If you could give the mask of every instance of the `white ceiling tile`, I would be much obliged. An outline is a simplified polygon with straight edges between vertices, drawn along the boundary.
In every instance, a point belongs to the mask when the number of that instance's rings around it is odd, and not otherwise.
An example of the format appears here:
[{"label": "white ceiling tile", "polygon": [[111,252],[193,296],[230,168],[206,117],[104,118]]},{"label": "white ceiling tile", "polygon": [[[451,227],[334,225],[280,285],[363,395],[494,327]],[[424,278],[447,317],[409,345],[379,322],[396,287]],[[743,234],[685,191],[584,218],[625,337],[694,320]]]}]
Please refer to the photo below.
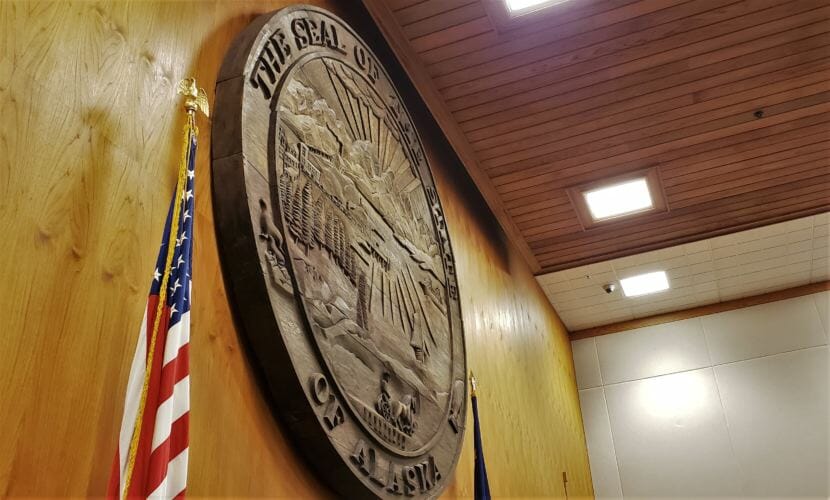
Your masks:
[{"label": "white ceiling tile", "polygon": [[588,317],[581,317],[577,320],[573,320],[573,326],[569,328],[572,331],[595,327],[601,325],[614,323],[634,319],[634,317],[628,310],[620,310],[613,314],[601,315],[595,315]]},{"label": "white ceiling tile", "polygon": [[612,270],[604,272],[582,276],[569,280],[569,284],[572,288],[601,287],[610,282],[614,282],[616,279],[616,275]]},{"label": "white ceiling tile", "polygon": [[811,250],[812,246],[812,240],[810,239],[794,242],[787,245],[787,253],[790,254],[807,251]]},{"label": "white ceiling tile", "polygon": [[709,250],[700,252],[692,253],[686,255],[685,260],[687,265],[693,265],[702,263],[709,262],[713,259],[713,251]]},{"label": "white ceiling tile", "polygon": [[723,270],[750,263],[762,261],[786,255],[787,246],[776,246],[778,247],[767,248],[745,253],[739,253],[733,256],[724,258],[716,258],[714,261],[714,267],[718,270]]},{"label": "white ceiling tile", "polygon": [[789,232],[801,230],[806,229],[812,229],[814,220],[813,217],[804,217],[785,222],[781,224],[785,230]]},{"label": "white ceiling tile", "polygon": [[809,270],[800,272],[793,273],[789,270],[787,273],[776,276],[766,277],[760,280],[742,282],[729,286],[725,286],[719,283],[719,289],[722,300],[728,300],[733,298],[751,296],[810,283],[811,272]]},{"label": "white ceiling tile", "polygon": [[788,233],[783,233],[770,236],[770,237],[743,242],[737,244],[737,254],[744,254],[757,251],[786,245],[788,241]]},{"label": "white ceiling tile", "polygon": [[[755,229],[548,274],[537,278],[568,329],[572,331],[658,313],[683,309],[741,297],[751,296],[827,279],[830,275],[828,260],[830,253],[830,216],[826,213]],[[662,293],[634,298],[626,298],[619,289],[609,296],[603,289],[603,285],[634,274],[665,269],[670,280],[670,289]]]},{"label": "white ceiling tile", "polygon": [[599,304],[576,309],[581,315],[589,316],[594,315],[616,315],[618,311],[628,311],[630,304],[623,302],[618,303],[606,304]]},{"label": "white ceiling tile", "polygon": [[712,255],[713,259],[720,259],[730,257],[738,254],[738,246],[734,244],[726,245],[712,249]]},{"label": "white ceiling tile", "polygon": [[699,274],[708,273],[714,271],[715,267],[713,261],[709,260],[695,264],[689,265],[689,272],[694,275]]},{"label": "white ceiling tile", "polygon": [[746,235],[742,235],[742,233],[734,233],[715,238],[711,241],[711,245],[713,249],[723,248],[723,247],[735,245],[742,242],[754,239]]},{"label": "white ceiling tile", "polygon": [[811,272],[811,277],[810,282],[814,283],[827,280],[830,280],[830,268],[826,267],[819,268],[814,268]]},{"label": "white ceiling tile", "polygon": [[704,273],[696,274],[692,276],[693,280],[692,283],[697,284],[711,282],[716,280],[716,276],[714,272],[708,272]]},{"label": "white ceiling tile", "polygon": [[545,274],[536,276],[537,281],[543,286],[547,285],[551,285],[560,282],[567,282],[568,278],[562,276],[561,272],[553,272]]},{"label": "white ceiling tile", "polygon": [[789,255],[785,253],[779,256],[771,257],[767,259],[757,260],[751,259],[747,262],[743,262],[733,267],[718,269],[715,273],[718,279],[722,279],[738,277],[791,264],[809,261],[812,259],[811,252],[803,252],[795,254]]},{"label": "white ceiling tile", "polygon": [[708,281],[703,283],[695,284],[693,288],[695,292],[698,293],[713,291],[717,291],[718,287],[716,281]]},{"label": "white ceiling tile", "polygon": [[571,289],[570,281],[567,280],[558,282],[542,284],[542,288],[548,293],[553,294],[567,291]]},{"label": "white ceiling tile", "polygon": [[580,288],[571,288],[566,291],[553,293],[554,302],[559,303],[567,302],[592,296],[593,295],[598,295],[597,291],[602,292],[601,286],[599,290],[594,290],[593,287],[584,287]]},{"label": "white ceiling tile", "polygon": [[630,309],[636,318],[685,309],[697,305],[697,298],[695,294],[691,295],[667,300],[645,303],[639,306],[635,306]]},{"label": "white ceiling tile", "polygon": [[669,278],[669,283],[670,287],[669,291],[670,293],[674,290],[685,287],[693,286],[693,276],[686,276],[674,277],[670,275]]},{"label": "white ceiling tile", "polygon": [[806,260],[790,264],[786,264],[782,266],[763,268],[756,270],[718,279],[718,287],[728,287],[743,284],[748,284],[753,282],[766,281],[782,276],[791,276],[796,273],[800,273],[809,272],[811,268],[811,262]]},{"label": "white ceiling tile", "polygon": [[709,240],[701,240],[695,242],[689,243],[682,245],[686,255],[689,255],[702,252],[711,250],[711,245]]},{"label": "white ceiling tile", "polygon": [[593,275],[613,271],[611,264],[608,260],[603,262],[596,263],[585,266],[585,275]]},{"label": "white ceiling tile", "polygon": [[784,261],[788,264],[792,264],[804,262],[813,260],[812,256],[813,252],[809,251],[804,251],[800,252],[794,252],[785,256]]},{"label": "white ceiling tile", "polygon": [[775,235],[784,233],[789,232],[790,221],[759,227],[746,232],[752,232],[758,235],[758,237],[765,238]]},{"label": "white ceiling tile", "polygon": [[707,305],[716,303],[720,301],[720,294],[718,290],[714,288],[714,290],[703,292],[698,293],[697,296],[698,305]]},{"label": "white ceiling tile", "polygon": [[601,273],[613,271],[609,262],[600,262],[602,263],[591,264],[557,272],[561,277],[570,280]]},{"label": "white ceiling tile", "polygon": [[729,237],[732,235],[724,235],[716,237],[710,239],[710,245],[713,251],[723,248],[727,247],[732,246],[737,242],[733,237]]},{"label": "white ceiling tile", "polygon": [[817,282],[826,280],[830,279],[830,266],[827,259],[819,259],[821,260],[814,261],[811,273],[811,282]]},{"label": "white ceiling tile", "polygon": [[738,290],[732,289],[720,289],[719,292],[719,297],[721,301],[727,301],[745,297],[754,295],[756,294],[745,289]]},{"label": "white ceiling tile", "polygon": [[614,308],[614,304],[621,304],[621,306],[626,306],[625,305],[622,299],[609,294],[597,295],[592,293],[592,295],[573,300],[561,302],[553,301],[554,306],[560,311],[567,311],[585,309],[591,307],[598,307],[602,309],[610,309]]},{"label": "white ceiling tile", "polygon": [[676,246],[663,249],[638,254],[617,259],[610,261],[614,269],[618,271],[624,269],[647,264],[655,263],[673,258],[685,256],[682,246]]},{"label": "white ceiling tile", "polygon": [[712,244],[713,249],[735,244],[745,243],[773,236],[787,232],[782,224],[773,224],[775,225],[766,226],[721,236],[713,239]]},{"label": "white ceiling tile", "polygon": [[662,260],[658,262],[664,270],[677,269],[688,266],[687,256],[683,255],[674,257]]},{"label": "white ceiling tile", "polygon": [[814,230],[812,226],[808,228],[799,230],[787,233],[785,236],[788,243],[791,243],[811,239],[814,234]]},{"label": "white ceiling tile", "polygon": [[670,291],[674,294],[676,294],[676,296],[685,295],[696,292],[695,287],[699,284],[694,280],[695,276],[678,279]]},{"label": "white ceiling tile", "polygon": [[585,278],[566,281],[561,281],[552,285],[544,285],[542,288],[552,297],[554,302],[564,302],[588,296],[596,295],[596,290],[603,290],[602,286],[608,283],[614,283],[616,279],[613,273],[604,273],[588,279]]}]

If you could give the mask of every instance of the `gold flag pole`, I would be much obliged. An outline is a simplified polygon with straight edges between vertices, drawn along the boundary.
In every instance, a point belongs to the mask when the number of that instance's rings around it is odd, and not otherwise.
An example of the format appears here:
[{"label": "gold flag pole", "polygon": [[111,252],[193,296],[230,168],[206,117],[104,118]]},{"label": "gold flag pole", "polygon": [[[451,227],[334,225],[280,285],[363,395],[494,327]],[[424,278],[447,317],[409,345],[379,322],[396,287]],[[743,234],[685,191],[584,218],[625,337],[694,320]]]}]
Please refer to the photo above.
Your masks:
[{"label": "gold flag pole", "polygon": [[188,168],[191,158],[193,141],[198,135],[198,129],[195,122],[197,111],[201,111],[205,116],[209,118],[209,107],[206,93],[203,88],[198,88],[194,78],[188,78],[179,82],[176,93],[185,97],[184,108],[187,114],[187,118],[184,130],[184,143],[179,166],[175,198],[167,244],[167,253],[159,293],[159,298],[153,325],[147,357],[141,396],[129,449],[127,468],[125,474],[124,489],[121,493],[121,497],[127,499],[129,491],[141,434],[143,420],[153,365],[160,320],[163,313],[167,298],[167,289],[174,253]]},{"label": "gold flag pole", "polygon": [[471,369],[469,379],[470,379],[471,393],[471,397],[476,397],[477,381]]}]

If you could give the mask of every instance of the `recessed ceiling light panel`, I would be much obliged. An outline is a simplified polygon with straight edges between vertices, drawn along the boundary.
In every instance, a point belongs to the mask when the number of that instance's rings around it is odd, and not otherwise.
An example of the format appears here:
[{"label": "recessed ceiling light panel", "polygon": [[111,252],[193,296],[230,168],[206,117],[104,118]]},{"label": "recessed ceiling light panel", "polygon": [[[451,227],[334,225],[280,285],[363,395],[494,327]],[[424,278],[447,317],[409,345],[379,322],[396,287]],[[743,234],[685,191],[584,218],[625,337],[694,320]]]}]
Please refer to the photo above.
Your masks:
[{"label": "recessed ceiling light panel", "polygon": [[666,290],[670,287],[667,276],[664,271],[656,271],[625,278],[620,280],[620,284],[626,297],[635,297],[654,293]]},{"label": "recessed ceiling light panel", "polygon": [[648,184],[644,177],[584,192],[584,196],[592,217],[597,221],[638,212],[652,208],[653,204]]},{"label": "recessed ceiling light panel", "polygon": [[517,12],[522,11],[536,7],[540,7],[552,5],[564,2],[568,0],[505,0],[509,11],[514,13]]},{"label": "recessed ceiling light panel", "polygon": [[638,216],[652,215],[668,210],[657,165],[610,178],[596,180],[567,188],[566,191],[579,221],[582,226],[586,230],[603,225],[612,224]]}]

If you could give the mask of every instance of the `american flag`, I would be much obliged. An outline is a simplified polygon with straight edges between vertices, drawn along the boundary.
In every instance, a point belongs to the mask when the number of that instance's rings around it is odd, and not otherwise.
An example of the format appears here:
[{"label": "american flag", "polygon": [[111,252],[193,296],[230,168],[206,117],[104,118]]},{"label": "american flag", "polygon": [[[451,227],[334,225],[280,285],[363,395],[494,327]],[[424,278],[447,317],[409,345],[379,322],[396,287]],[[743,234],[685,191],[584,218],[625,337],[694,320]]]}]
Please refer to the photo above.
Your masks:
[{"label": "american flag", "polygon": [[[185,493],[188,461],[189,395],[189,354],[194,197],[194,163],[196,148],[195,129],[188,127],[186,155],[182,162],[185,171],[170,206],[128,382],[117,453],[112,467],[107,496],[113,498],[166,498],[183,497]],[[174,220],[174,211],[178,213],[174,240],[169,239]],[[156,326],[157,307],[163,295],[164,303]],[[155,346],[150,354],[154,328],[156,332]],[[168,249],[170,244],[175,245],[169,262]],[[161,294],[161,287],[166,282],[166,294]],[[181,201],[177,208],[176,200],[178,193]]]}]

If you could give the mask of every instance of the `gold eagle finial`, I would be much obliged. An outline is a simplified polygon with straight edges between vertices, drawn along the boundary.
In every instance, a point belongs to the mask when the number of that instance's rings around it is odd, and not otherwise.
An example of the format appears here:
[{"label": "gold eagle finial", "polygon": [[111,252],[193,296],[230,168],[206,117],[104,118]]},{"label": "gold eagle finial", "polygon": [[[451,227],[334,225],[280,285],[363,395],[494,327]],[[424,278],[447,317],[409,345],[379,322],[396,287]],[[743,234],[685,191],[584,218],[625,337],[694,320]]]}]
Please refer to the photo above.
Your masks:
[{"label": "gold eagle finial", "polygon": [[189,112],[193,112],[200,110],[206,117],[210,117],[209,110],[209,105],[205,89],[197,87],[195,78],[187,78],[179,82],[177,90],[178,94],[185,96],[185,109]]}]

